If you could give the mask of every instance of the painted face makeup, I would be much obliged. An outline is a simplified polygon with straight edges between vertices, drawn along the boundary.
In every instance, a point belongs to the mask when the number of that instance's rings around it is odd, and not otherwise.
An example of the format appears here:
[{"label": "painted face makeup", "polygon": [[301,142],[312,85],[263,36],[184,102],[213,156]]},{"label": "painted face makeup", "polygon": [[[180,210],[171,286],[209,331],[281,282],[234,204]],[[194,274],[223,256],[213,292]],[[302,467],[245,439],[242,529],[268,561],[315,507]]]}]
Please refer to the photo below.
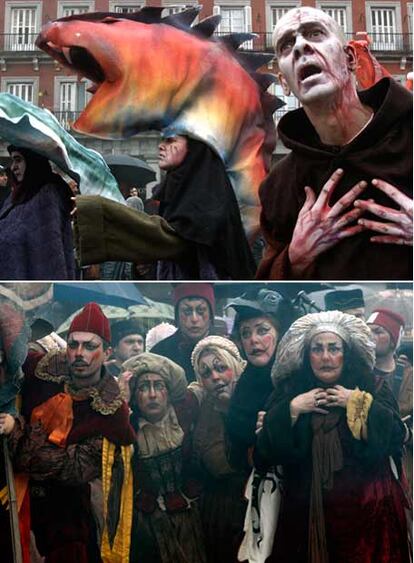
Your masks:
[{"label": "painted face makeup", "polygon": [[26,161],[23,155],[16,151],[11,152],[11,157],[12,163],[11,161],[10,169],[14,176],[17,182],[20,183],[23,181],[26,169]]},{"label": "painted face makeup", "polygon": [[142,417],[152,423],[158,422],[164,417],[167,412],[169,403],[168,396],[168,390],[163,379],[160,375],[152,373],[145,373],[139,379],[136,394],[136,401]]},{"label": "painted face makeup", "polygon": [[143,336],[139,334],[130,334],[121,339],[118,343],[116,347],[114,347],[114,352],[117,358],[118,359],[123,362],[136,355],[144,351],[145,342]]},{"label": "painted face makeup", "polygon": [[166,138],[159,145],[159,165],[160,169],[167,171],[177,167],[183,162],[188,152],[188,145],[186,137],[179,135],[178,136]]},{"label": "painted face makeup", "polygon": [[206,300],[202,298],[185,298],[180,301],[178,305],[178,312],[179,326],[182,333],[190,339],[197,341],[207,335],[210,324],[210,312],[208,304]]},{"label": "painted face makeup", "polygon": [[202,380],[203,387],[218,400],[230,398],[233,390],[234,376],[233,370],[214,353],[206,351],[201,357],[199,361],[198,372]]},{"label": "painted face makeup", "polygon": [[259,366],[265,366],[271,359],[275,351],[279,335],[277,330],[269,319],[263,316],[243,321],[240,324],[240,335],[242,346],[248,360],[252,365]]},{"label": "painted face makeup", "polygon": [[330,332],[326,332],[315,335],[310,342],[309,354],[311,367],[314,374],[320,381],[326,384],[334,383],[340,378],[343,368],[344,352],[342,339],[336,334]]},{"label": "painted face makeup", "polygon": [[304,105],[320,101],[343,91],[346,83],[351,80],[346,50],[334,21],[322,11],[311,8],[300,8],[289,12],[277,23],[273,38],[280,72],[279,77],[285,91],[291,91],[300,101]]},{"label": "painted face makeup", "polygon": [[103,341],[99,336],[93,333],[80,332],[72,332],[68,337],[66,354],[69,365],[70,372],[76,386],[83,387],[95,384],[99,381],[101,369],[103,364],[109,357],[110,349],[104,350]]}]

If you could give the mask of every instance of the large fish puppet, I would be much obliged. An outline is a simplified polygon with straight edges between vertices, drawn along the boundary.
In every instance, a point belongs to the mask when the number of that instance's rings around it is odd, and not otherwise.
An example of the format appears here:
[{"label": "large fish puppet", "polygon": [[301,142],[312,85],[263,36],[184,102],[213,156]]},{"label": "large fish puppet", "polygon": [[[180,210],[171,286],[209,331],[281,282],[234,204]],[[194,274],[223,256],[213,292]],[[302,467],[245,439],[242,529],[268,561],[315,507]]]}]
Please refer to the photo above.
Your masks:
[{"label": "large fish puppet", "polygon": [[55,116],[49,111],[31,104],[12,94],[2,93],[0,97],[0,138],[4,138],[10,144],[30,149],[54,162],[63,171],[76,181],[82,195],[99,195],[121,203],[125,201],[120,191],[116,180],[102,156],[97,152],[82,145],[62,127]]},{"label": "large fish puppet", "polygon": [[93,97],[72,127],[80,133],[102,138],[123,139],[145,130],[161,130],[164,136],[187,135],[204,142],[217,152],[224,163],[239,203],[244,225],[249,236],[254,236],[258,230],[259,220],[258,188],[268,171],[276,137],[273,112],[284,103],[266,91],[276,77],[256,71],[272,59],[273,55],[241,52],[237,48],[255,35],[243,33],[217,38],[213,35],[220,20],[220,16],[212,16],[191,27],[201,8],[193,8],[166,18],[161,17],[162,7],[145,7],[133,14],[104,13],[90,13],[65,17],[49,23],[43,27],[37,39],[37,46],[74,72],[91,80]]}]

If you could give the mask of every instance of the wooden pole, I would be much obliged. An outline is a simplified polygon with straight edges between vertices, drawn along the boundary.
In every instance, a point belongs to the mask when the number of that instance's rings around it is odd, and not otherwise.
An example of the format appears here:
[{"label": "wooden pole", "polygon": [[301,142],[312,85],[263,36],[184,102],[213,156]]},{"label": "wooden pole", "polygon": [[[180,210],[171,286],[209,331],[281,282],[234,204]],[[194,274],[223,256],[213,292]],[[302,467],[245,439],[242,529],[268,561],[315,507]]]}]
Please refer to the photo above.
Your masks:
[{"label": "wooden pole", "polygon": [[9,499],[9,507],[10,521],[13,555],[13,563],[23,563],[20,536],[17,500],[14,481],[13,469],[8,448],[7,438],[4,434],[2,437],[2,443],[4,455],[6,479]]}]

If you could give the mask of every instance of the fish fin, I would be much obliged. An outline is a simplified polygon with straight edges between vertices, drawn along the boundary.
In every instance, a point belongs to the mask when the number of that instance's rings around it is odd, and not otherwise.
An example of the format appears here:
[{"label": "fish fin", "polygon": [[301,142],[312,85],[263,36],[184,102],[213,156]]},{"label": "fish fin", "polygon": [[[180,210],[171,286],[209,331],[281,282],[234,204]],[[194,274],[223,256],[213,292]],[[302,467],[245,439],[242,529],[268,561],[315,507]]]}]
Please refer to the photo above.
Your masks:
[{"label": "fish fin", "polygon": [[259,86],[262,91],[266,91],[272,83],[275,83],[277,79],[276,75],[268,73],[256,72],[255,72],[251,74],[252,78],[257,82]]},{"label": "fish fin", "polygon": [[239,61],[246,70],[251,73],[251,72],[255,71],[262,66],[268,63],[275,58],[273,54],[260,53],[248,52],[238,52],[237,50],[236,54]]},{"label": "fish fin", "polygon": [[207,38],[211,37],[220,23],[221,19],[221,15],[214,15],[206,18],[191,28],[192,32],[194,32],[199,36]]},{"label": "fish fin", "polygon": [[168,16],[162,19],[161,22],[172,26],[181,29],[190,30],[192,22],[195,20],[202,8],[202,6],[194,6],[181,12]]},{"label": "fish fin", "polygon": [[259,36],[257,34],[249,33],[230,33],[232,34],[224,35],[219,37],[219,41],[223,43],[230,49],[236,50],[241,45],[247,41],[252,40]]}]

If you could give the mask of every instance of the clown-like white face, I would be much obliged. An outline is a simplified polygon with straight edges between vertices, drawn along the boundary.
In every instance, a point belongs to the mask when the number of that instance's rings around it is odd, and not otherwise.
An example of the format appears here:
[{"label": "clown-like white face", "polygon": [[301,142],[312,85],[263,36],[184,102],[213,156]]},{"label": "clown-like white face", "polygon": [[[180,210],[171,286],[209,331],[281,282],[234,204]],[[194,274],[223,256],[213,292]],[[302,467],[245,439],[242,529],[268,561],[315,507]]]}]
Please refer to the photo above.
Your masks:
[{"label": "clown-like white face", "polygon": [[203,385],[207,392],[211,394],[218,400],[222,400],[230,397],[232,393],[235,375],[233,370],[218,356],[213,352],[207,351],[202,354],[198,364],[198,372],[201,378]]},{"label": "clown-like white face", "polygon": [[207,301],[203,298],[194,298],[190,297],[181,300],[178,305],[178,315],[180,331],[188,338],[196,342],[207,335],[210,325],[210,310]]},{"label": "clown-like white face", "polygon": [[311,367],[315,377],[325,384],[334,384],[340,378],[343,368],[344,352],[342,339],[336,334],[329,332],[325,332],[316,335],[311,339],[309,354]]},{"label": "clown-like white face", "polygon": [[136,400],[141,416],[150,422],[154,423],[163,419],[167,412],[169,404],[168,390],[163,379],[160,375],[153,373],[146,373],[139,377],[136,394]]},{"label": "clown-like white face", "polygon": [[95,384],[100,378],[100,374],[103,363],[108,359],[110,353],[110,349],[105,349],[103,341],[98,335],[88,332],[74,331],[68,337],[66,353],[72,378],[77,387],[82,387]]},{"label": "clown-like white face", "polygon": [[251,364],[258,367],[267,365],[271,359],[275,351],[279,336],[277,330],[269,318],[264,316],[261,316],[246,320],[240,322],[240,337],[242,346],[248,360]]},{"label": "clown-like white face", "polygon": [[345,47],[333,20],[322,11],[310,8],[298,8],[290,11],[278,21],[273,37],[280,71],[279,78],[285,92],[291,91],[300,101],[304,105],[319,101],[343,91],[346,83],[352,80],[349,67],[353,54],[352,49]]}]

